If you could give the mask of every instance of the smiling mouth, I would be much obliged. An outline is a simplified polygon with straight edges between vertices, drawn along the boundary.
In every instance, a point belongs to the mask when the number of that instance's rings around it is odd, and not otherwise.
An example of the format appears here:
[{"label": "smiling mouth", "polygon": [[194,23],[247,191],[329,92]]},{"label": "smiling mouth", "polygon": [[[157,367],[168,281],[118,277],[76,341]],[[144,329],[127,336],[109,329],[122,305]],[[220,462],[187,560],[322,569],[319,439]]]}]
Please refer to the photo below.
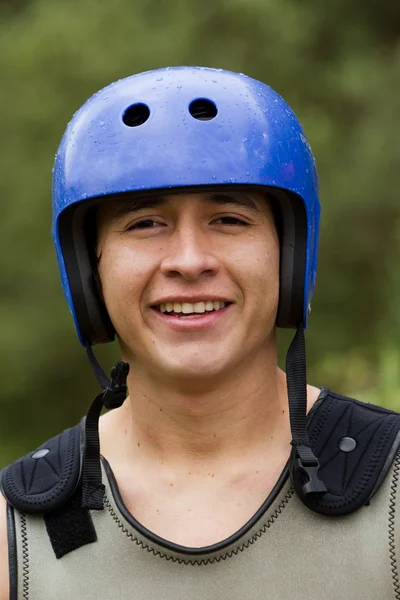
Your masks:
[{"label": "smiling mouth", "polygon": [[219,311],[231,304],[230,302],[214,301],[201,301],[196,303],[176,302],[170,302],[154,306],[154,309],[168,316],[172,316],[180,318],[198,318],[210,313]]}]

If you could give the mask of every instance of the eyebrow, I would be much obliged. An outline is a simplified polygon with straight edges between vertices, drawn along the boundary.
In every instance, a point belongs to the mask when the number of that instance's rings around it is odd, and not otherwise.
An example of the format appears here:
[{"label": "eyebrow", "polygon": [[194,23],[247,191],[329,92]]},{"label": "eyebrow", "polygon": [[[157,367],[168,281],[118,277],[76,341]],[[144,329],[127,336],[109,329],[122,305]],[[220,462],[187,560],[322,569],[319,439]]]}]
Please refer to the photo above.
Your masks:
[{"label": "eyebrow", "polygon": [[[112,217],[112,223],[131,213],[144,209],[156,208],[170,204],[169,199],[167,195],[152,195],[150,196],[140,196],[124,201],[116,211]],[[210,194],[203,194],[201,200],[207,204],[224,205],[229,204],[248,208],[254,211],[260,212],[256,204],[246,192],[236,192],[214,192]]]},{"label": "eyebrow", "polygon": [[233,192],[229,193],[225,192],[215,192],[210,195],[207,195],[204,199],[205,203],[218,204],[231,204],[240,206],[248,208],[255,211],[259,211],[259,209],[254,201],[250,197],[246,192]]},{"label": "eyebrow", "polygon": [[111,219],[113,223],[114,222],[122,218],[128,214],[139,211],[139,210],[149,208],[154,208],[162,206],[168,204],[168,200],[167,197],[159,196],[139,196],[122,202],[119,208],[116,210]]}]

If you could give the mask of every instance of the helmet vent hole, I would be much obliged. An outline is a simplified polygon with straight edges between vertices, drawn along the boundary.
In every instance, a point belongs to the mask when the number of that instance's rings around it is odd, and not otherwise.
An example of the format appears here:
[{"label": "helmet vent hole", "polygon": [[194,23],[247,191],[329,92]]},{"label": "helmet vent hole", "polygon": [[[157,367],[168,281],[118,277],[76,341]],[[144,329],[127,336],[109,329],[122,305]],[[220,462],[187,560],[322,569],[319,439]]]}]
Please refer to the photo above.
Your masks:
[{"label": "helmet vent hole", "polygon": [[216,105],[210,100],[202,98],[191,101],[189,107],[189,111],[193,118],[203,121],[211,120],[215,118],[218,112]]},{"label": "helmet vent hole", "polygon": [[141,125],[147,121],[150,115],[150,109],[146,104],[142,103],[137,103],[128,107],[125,111],[122,118],[125,125],[129,127],[136,127]]}]

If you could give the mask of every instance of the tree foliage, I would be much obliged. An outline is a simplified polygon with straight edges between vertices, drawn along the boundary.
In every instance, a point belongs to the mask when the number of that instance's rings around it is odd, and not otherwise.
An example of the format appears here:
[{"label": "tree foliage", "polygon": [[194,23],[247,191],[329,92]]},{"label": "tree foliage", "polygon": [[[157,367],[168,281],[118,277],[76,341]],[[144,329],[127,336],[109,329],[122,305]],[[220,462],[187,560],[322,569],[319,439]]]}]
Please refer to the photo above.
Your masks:
[{"label": "tree foliage", "polygon": [[[189,1],[137,0],[134,5],[126,0],[102,3],[91,0],[0,0],[0,55],[2,79],[0,90],[0,127],[2,132],[0,192],[2,200],[0,248],[0,353],[2,373],[0,439],[0,466],[80,418],[97,388],[76,338],[61,292],[50,233],[52,163],[60,138],[71,115],[91,94],[112,81],[130,74],[166,65],[193,64],[240,70],[273,86],[294,107],[310,139],[319,167],[323,211],[318,282],[308,337],[310,381],[399,409],[400,282],[398,277],[400,224],[398,193],[400,181],[399,109],[400,75],[399,3],[395,2],[327,0],[322,3],[317,0],[219,0],[201,4]],[[101,348],[98,355],[109,365],[116,348]],[[288,332],[283,332],[282,347],[288,342]]]}]

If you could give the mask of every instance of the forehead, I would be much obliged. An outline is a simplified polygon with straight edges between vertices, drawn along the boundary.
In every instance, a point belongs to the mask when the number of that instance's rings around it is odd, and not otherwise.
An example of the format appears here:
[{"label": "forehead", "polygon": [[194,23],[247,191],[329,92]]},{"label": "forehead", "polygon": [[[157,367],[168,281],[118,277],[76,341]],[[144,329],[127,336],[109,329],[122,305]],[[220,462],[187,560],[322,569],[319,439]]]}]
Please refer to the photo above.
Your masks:
[{"label": "forehead", "polygon": [[139,211],[161,207],[167,207],[184,210],[188,203],[207,206],[218,205],[229,205],[244,208],[255,213],[271,214],[270,204],[271,200],[266,190],[249,190],[221,189],[216,188],[195,192],[182,191],[178,193],[154,192],[147,194],[136,194],[123,198],[115,198],[104,201],[99,205],[98,218],[101,223],[114,222],[128,215]]}]

